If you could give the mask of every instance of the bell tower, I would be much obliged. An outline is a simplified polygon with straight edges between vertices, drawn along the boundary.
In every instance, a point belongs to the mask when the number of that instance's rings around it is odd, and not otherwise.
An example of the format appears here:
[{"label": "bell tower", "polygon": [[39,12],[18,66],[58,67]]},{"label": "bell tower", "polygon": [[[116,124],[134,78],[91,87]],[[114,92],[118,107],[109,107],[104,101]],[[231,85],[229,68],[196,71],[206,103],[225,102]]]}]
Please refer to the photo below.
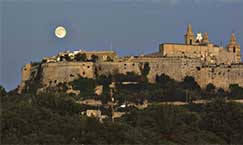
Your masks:
[{"label": "bell tower", "polygon": [[192,25],[190,23],[187,28],[187,31],[185,35],[185,44],[189,45],[193,45],[195,41],[194,34],[192,29]]},{"label": "bell tower", "polygon": [[207,32],[206,31],[203,35],[203,39],[202,43],[205,44],[209,44],[209,37]]},{"label": "bell tower", "polygon": [[234,33],[232,33],[230,41],[228,45],[227,46],[227,50],[232,53],[234,53],[234,61],[238,63],[241,62],[241,51],[240,46],[237,42],[237,41],[236,37]]}]

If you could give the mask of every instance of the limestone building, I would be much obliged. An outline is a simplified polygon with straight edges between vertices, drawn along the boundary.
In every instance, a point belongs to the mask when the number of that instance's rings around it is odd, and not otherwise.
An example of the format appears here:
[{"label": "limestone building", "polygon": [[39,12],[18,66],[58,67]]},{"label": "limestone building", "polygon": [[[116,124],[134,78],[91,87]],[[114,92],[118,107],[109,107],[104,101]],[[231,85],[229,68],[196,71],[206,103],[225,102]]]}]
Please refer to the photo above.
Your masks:
[{"label": "limestone building", "polygon": [[[226,48],[213,44],[209,39],[209,35],[206,31],[204,34],[199,33],[195,35],[192,28],[192,25],[189,25],[184,36],[185,42],[180,44],[176,43],[164,43],[159,46],[159,51],[154,53],[141,56],[123,57],[118,57],[115,51],[79,51],[69,52],[69,51],[60,53],[56,56],[44,58],[42,62],[35,64],[27,64],[22,69],[22,79],[19,88],[20,94],[27,86],[28,82],[35,80],[39,80],[39,87],[45,87],[54,86],[60,83],[69,82],[74,80],[81,76],[82,77],[91,78],[95,79],[99,75],[105,75],[112,74],[115,72],[121,73],[134,72],[140,75],[141,69],[145,63],[148,63],[150,67],[150,71],[147,77],[152,84],[155,80],[156,75],[165,74],[176,80],[182,80],[187,76],[193,76],[200,86],[204,88],[207,84],[212,83],[219,88],[228,89],[230,84],[238,84],[243,87],[243,65],[241,62],[241,50],[234,33],[232,35]],[[91,60],[94,56],[98,59],[95,61]],[[81,60],[76,58],[84,55]]]}]

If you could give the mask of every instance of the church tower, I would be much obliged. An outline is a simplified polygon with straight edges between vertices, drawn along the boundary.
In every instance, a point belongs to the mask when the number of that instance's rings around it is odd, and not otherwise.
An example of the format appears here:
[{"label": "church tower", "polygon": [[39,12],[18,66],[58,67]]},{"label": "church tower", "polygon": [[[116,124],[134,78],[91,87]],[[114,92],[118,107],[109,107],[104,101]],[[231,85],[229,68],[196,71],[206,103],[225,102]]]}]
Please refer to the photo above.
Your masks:
[{"label": "church tower", "polygon": [[240,61],[241,63],[241,53],[240,46],[237,42],[237,41],[236,37],[234,33],[232,33],[230,41],[228,45],[227,46],[227,50],[230,52],[234,53],[234,55],[235,59],[234,57],[235,62],[239,63]]},{"label": "church tower", "polygon": [[202,43],[205,44],[209,44],[209,40],[208,33],[206,31],[203,35],[203,39]]},{"label": "church tower", "polygon": [[192,26],[190,23],[187,28],[187,31],[185,35],[185,44],[190,45],[194,44],[195,40],[194,35],[192,28]]}]

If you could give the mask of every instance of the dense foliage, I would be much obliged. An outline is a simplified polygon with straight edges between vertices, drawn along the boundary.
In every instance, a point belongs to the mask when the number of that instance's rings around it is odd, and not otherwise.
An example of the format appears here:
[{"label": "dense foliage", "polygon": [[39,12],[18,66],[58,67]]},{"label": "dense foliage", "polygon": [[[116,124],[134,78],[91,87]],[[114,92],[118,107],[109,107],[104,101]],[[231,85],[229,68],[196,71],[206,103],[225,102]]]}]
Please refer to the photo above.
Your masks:
[{"label": "dense foliage", "polygon": [[[243,126],[243,105],[231,102],[227,103],[222,99],[217,99],[206,105],[197,106],[189,105],[184,106],[162,105],[152,106],[142,111],[135,110],[112,123],[109,119],[101,123],[94,118],[88,118],[79,114],[83,106],[79,104],[75,103],[75,99],[71,96],[52,94],[44,94],[36,96],[26,94],[20,95],[9,95],[1,96],[2,110],[1,117],[1,144],[226,144],[242,144]],[[194,108],[201,108],[200,110]]]},{"label": "dense foliage", "polygon": [[87,61],[87,57],[85,53],[81,54],[83,53],[79,53],[77,54],[76,54],[74,59],[77,61]]},{"label": "dense foliage", "polygon": [[[80,90],[80,96],[66,95],[60,90],[52,90],[48,91],[44,94],[35,95],[34,91],[27,91],[25,94],[19,95],[12,92],[7,93],[4,88],[0,86],[1,112],[0,116],[1,120],[1,144],[168,144],[243,144],[243,105],[235,102],[228,102],[229,99],[242,99],[243,89],[239,85],[231,84],[228,92],[220,88],[216,88],[213,84],[208,84],[205,89],[201,89],[193,77],[186,77],[181,81],[176,81],[163,74],[156,77],[156,83],[152,84],[148,83],[144,76],[131,73],[125,74],[118,74],[106,76],[98,76],[96,80],[83,78],[79,78],[71,83],[74,89]],[[81,99],[86,99],[93,98],[102,100],[103,103],[110,101],[110,89],[109,85],[115,81],[116,85],[114,92],[114,97],[121,105],[125,102],[132,102],[137,104],[141,104],[147,99],[151,105],[145,110],[138,110],[134,108],[128,108],[124,116],[112,122],[109,115],[110,108],[101,107],[102,113],[109,116],[102,124],[95,118],[88,118],[80,113],[89,107],[77,103]],[[167,105],[159,103],[166,101],[186,101],[190,104],[181,106]],[[100,96],[95,96],[94,89],[99,85],[103,85],[103,94]],[[195,99],[207,99],[212,101],[207,104],[192,104]],[[144,75],[148,74],[149,70],[149,66],[144,67]],[[131,84],[125,84],[121,82],[131,82]],[[98,109],[94,105],[92,109]]]}]

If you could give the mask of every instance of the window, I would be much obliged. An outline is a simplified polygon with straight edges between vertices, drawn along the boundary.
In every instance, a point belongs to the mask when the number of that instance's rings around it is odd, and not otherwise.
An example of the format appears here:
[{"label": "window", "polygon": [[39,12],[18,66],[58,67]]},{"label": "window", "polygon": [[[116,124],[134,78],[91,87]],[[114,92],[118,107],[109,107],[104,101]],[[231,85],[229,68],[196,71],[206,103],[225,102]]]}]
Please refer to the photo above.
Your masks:
[{"label": "window", "polygon": [[57,81],[57,80],[55,80],[54,82],[56,85]]},{"label": "window", "polygon": [[213,67],[211,71],[213,74],[215,70],[214,69]]},{"label": "window", "polygon": [[72,74],[70,74],[70,77],[74,77],[74,75]]},{"label": "window", "polygon": [[234,46],[233,48],[233,53],[237,52],[236,51],[236,48]]},{"label": "window", "polygon": [[85,75],[85,72],[81,73],[84,75]]},{"label": "window", "polygon": [[190,39],[190,45],[192,45],[192,39]]},{"label": "window", "polygon": [[87,66],[87,68],[90,68],[90,66]]}]

